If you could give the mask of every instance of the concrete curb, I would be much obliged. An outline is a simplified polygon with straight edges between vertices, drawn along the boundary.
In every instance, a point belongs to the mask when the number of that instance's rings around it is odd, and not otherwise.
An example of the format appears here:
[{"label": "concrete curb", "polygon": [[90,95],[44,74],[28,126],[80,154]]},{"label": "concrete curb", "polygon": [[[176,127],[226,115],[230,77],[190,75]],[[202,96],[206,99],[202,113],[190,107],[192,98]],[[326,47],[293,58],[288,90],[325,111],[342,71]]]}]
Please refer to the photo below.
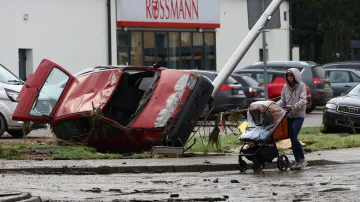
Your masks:
[{"label": "concrete curb", "polygon": [[[172,166],[174,165],[159,166],[125,166],[113,167],[109,166],[89,167],[72,167],[70,168],[65,166],[63,167],[46,167],[18,168],[0,169],[0,173],[23,173],[21,172],[40,174],[62,174],[85,175],[104,174],[127,173],[169,173],[176,172],[174,173],[185,172],[203,172],[226,171],[235,171],[240,169],[238,163],[224,164],[213,164],[209,163],[207,164],[181,165]],[[308,160],[308,166],[320,166],[331,165],[344,164],[344,162],[331,161],[325,160]],[[275,163],[266,163],[264,169],[277,169],[276,161]],[[252,170],[252,163],[247,163],[247,170]]]}]

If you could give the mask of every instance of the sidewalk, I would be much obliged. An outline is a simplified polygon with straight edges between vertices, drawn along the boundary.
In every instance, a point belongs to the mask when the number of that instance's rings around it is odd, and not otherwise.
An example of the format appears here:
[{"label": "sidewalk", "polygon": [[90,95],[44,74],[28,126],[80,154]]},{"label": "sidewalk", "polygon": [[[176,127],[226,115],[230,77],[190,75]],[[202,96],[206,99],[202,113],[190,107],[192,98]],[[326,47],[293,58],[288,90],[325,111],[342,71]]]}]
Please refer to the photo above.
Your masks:
[{"label": "sidewalk", "polygon": [[[26,172],[39,173],[58,174],[62,173],[75,174],[101,174],[124,173],[134,173],[155,172],[159,173],[164,172],[195,172],[218,171],[227,171],[238,170],[238,157],[236,153],[229,156],[217,156],[195,157],[174,158],[152,159],[127,159],[105,160],[46,160],[42,161],[28,160],[0,160],[0,172]],[[310,153],[305,156],[308,161],[310,166],[328,165],[341,164],[360,163],[360,148],[353,148],[349,149],[333,150]],[[266,164],[266,169],[276,168],[276,163]],[[248,170],[251,170],[251,163],[245,159],[248,164]],[[294,160],[292,156],[288,156],[290,161]]]}]

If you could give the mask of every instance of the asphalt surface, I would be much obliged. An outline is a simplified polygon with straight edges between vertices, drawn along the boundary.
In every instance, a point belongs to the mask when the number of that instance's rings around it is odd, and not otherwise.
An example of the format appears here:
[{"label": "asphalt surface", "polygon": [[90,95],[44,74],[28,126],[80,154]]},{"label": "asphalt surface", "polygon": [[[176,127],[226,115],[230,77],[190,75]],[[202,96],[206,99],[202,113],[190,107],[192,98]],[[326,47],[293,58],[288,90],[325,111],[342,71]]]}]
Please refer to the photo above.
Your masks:
[{"label": "asphalt surface", "polygon": [[226,172],[180,173],[142,174],[85,175],[55,175],[11,174],[7,173],[0,175],[2,189],[11,190],[20,190],[24,192],[30,192],[36,196],[41,196],[42,200],[75,201],[111,201],[115,200],[122,201],[151,201],[155,200],[166,201],[173,199],[180,201],[189,201],[195,199],[205,201],[295,201],[311,200],[316,201],[357,201],[360,189],[360,164],[340,165],[313,167],[308,167],[300,171],[289,171],[283,172],[276,170],[266,170],[258,174],[250,172],[242,173],[235,171]]}]

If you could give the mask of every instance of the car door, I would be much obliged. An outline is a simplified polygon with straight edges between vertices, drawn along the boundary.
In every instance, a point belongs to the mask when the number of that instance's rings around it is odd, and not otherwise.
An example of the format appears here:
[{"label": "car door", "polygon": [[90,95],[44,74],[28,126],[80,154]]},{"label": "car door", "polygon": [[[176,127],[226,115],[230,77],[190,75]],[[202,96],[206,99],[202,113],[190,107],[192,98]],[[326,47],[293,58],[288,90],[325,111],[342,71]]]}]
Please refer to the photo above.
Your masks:
[{"label": "car door", "polygon": [[350,73],[349,71],[343,70],[329,70],[327,71],[329,79],[329,80],[331,84],[331,88],[333,89],[333,95],[334,97],[339,96],[343,93],[347,92],[350,88],[351,88],[352,84]]},{"label": "car door", "polygon": [[[52,117],[57,105],[59,104],[65,91],[66,91],[71,83],[75,78],[61,66],[49,60],[43,59],[40,64],[34,73],[30,75],[20,91],[18,98],[18,104],[13,114],[12,119],[22,121],[42,121],[47,122],[51,121]],[[55,85],[62,82],[67,84],[65,85]]]}]

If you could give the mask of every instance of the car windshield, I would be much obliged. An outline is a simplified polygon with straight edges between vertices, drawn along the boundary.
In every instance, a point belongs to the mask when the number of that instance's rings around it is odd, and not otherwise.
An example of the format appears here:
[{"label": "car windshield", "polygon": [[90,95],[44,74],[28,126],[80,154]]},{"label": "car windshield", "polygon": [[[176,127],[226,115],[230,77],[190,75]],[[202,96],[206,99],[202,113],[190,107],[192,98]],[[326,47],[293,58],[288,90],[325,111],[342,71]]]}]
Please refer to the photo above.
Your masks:
[{"label": "car windshield", "polygon": [[229,76],[225,83],[228,84],[238,84],[238,83],[233,77]]},{"label": "car windshield", "polygon": [[2,65],[0,63],[0,82],[3,83],[9,84],[22,85],[24,83],[21,79],[17,77],[6,68]]},{"label": "car windshield", "polygon": [[29,113],[30,116],[41,116],[45,117],[50,116],[51,113],[58,101],[64,89],[62,86],[58,85],[59,83],[63,83],[67,84],[69,79],[69,76],[61,70],[55,67],[54,67],[48,76],[35,100],[31,109]]},{"label": "car windshield", "polygon": [[325,71],[324,70],[322,66],[314,66],[313,68],[312,66],[312,71],[314,78],[320,78],[325,79],[326,77]]},{"label": "car windshield", "polygon": [[348,95],[351,95],[360,96],[360,84],[357,85],[352,89],[348,92]]},{"label": "car windshield", "polygon": [[247,82],[249,86],[258,86],[259,84],[257,81],[250,76],[242,75],[244,76],[242,76],[245,81]]}]

